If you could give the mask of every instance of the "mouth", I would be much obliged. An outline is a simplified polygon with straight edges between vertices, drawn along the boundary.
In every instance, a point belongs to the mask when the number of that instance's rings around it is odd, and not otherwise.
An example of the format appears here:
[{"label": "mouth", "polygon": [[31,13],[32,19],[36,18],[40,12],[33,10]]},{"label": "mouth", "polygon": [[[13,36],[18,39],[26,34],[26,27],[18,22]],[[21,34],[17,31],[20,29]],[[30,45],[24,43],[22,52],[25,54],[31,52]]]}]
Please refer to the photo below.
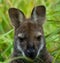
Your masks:
[{"label": "mouth", "polygon": [[29,55],[26,56],[32,59],[35,59],[36,56],[33,54],[31,54]]}]

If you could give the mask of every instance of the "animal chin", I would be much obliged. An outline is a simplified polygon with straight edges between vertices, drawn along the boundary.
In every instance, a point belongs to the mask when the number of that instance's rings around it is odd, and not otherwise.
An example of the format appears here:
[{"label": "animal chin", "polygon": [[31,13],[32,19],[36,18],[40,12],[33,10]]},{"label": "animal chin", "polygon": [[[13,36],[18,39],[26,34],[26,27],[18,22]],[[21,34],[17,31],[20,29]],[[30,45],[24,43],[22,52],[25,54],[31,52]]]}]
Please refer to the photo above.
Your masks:
[{"label": "animal chin", "polygon": [[32,59],[35,59],[36,55],[32,54],[31,53],[28,57]]}]

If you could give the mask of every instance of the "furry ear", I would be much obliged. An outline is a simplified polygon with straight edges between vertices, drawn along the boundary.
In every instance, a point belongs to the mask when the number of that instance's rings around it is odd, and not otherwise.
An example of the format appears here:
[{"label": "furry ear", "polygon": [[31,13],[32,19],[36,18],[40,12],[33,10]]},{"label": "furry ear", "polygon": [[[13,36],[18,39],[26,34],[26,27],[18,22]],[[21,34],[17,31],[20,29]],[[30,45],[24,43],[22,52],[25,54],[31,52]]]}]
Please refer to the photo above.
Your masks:
[{"label": "furry ear", "polygon": [[34,8],[33,8],[32,12],[31,17],[33,20],[34,21],[39,24],[42,25],[44,22],[46,13],[46,9],[45,6],[38,6]]},{"label": "furry ear", "polygon": [[18,9],[14,8],[10,8],[8,11],[10,18],[12,23],[15,28],[19,27],[20,23],[20,22],[24,21],[25,17],[23,13],[23,12]]}]

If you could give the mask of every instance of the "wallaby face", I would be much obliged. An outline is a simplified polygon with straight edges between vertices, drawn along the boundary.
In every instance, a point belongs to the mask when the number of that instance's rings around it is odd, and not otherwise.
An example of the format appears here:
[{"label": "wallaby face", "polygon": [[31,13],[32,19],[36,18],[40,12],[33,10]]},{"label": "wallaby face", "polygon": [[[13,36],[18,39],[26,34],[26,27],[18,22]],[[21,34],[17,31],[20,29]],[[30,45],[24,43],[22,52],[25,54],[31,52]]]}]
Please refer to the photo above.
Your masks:
[{"label": "wallaby face", "polygon": [[22,14],[24,13],[19,10],[14,8],[10,8],[9,11],[9,15],[11,19],[11,21],[13,25],[15,28],[15,39],[14,37],[15,42],[15,46],[14,47],[21,53],[23,54],[21,55],[31,58],[32,59],[36,58],[40,53],[42,49],[43,51],[44,44],[45,46],[43,31],[42,25],[43,25],[45,18],[46,10],[44,6],[39,6],[35,7],[32,11],[31,16],[29,19],[26,19],[24,14]]},{"label": "wallaby face", "polygon": [[23,55],[31,58],[34,58],[39,55],[40,51],[42,50],[44,46],[44,42],[43,33],[41,29],[43,28],[41,27],[36,24],[35,24],[28,22],[24,22],[26,23],[22,23],[18,29],[17,29],[15,33],[16,33],[15,38],[16,40],[14,41],[18,42],[16,44],[18,50],[22,52]]}]

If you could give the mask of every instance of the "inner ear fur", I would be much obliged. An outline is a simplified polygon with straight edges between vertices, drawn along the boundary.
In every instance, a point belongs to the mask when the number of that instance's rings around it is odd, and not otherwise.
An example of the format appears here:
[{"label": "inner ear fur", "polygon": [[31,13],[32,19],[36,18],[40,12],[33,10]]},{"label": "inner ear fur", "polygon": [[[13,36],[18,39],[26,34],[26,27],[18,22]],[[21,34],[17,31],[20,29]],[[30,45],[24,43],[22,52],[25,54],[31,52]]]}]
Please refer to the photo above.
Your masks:
[{"label": "inner ear fur", "polygon": [[46,10],[45,6],[41,5],[42,6],[37,6],[33,8],[31,15],[31,17],[36,23],[37,21],[37,23],[42,25],[44,22],[46,14]]},{"label": "inner ear fur", "polygon": [[14,8],[10,8],[8,11],[10,19],[11,19],[12,25],[16,28],[20,25],[20,21],[21,23],[25,18],[25,17],[22,11],[18,9]]}]

